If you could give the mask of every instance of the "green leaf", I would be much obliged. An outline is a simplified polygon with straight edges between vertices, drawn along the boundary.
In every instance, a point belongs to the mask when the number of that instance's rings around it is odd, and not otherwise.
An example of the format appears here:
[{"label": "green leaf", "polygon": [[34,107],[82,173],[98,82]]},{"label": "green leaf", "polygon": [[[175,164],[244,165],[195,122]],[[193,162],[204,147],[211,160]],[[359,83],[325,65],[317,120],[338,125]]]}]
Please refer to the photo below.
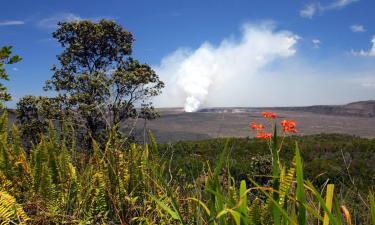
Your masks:
[{"label": "green leaf", "polygon": [[375,204],[374,193],[371,191],[370,190],[369,197],[370,203],[370,207],[371,215],[372,225],[375,225]]},{"label": "green leaf", "polygon": [[9,60],[8,64],[13,64],[18,62],[21,61],[22,58],[16,55],[16,56],[11,57]]},{"label": "green leaf", "polygon": [[[278,150],[279,145],[278,147],[277,127],[275,123],[274,128],[274,134],[272,138],[272,144],[271,148],[272,158],[272,175],[273,179],[272,180],[272,184],[273,190],[277,190],[273,192],[273,202],[279,202],[279,192],[278,192],[280,184],[280,179],[279,181],[280,173],[280,166]],[[272,208],[272,214],[274,225],[278,225],[281,224],[281,217],[280,212],[277,208],[278,206],[273,205],[276,203],[273,203]]]},{"label": "green leaf", "polygon": [[240,190],[239,195],[240,193],[240,202],[239,211],[241,215],[242,220],[242,224],[245,225],[249,224],[248,213],[247,206],[248,202],[247,195],[246,181],[242,180],[240,184]]},{"label": "green leaf", "polygon": [[238,212],[234,210],[230,209],[228,209],[228,210],[232,216],[235,221],[236,225],[241,225],[241,214]]},{"label": "green leaf", "polygon": [[314,195],[318,200],[323,209],[323,211],[327,214],[332,225],[338,225],[338,223],[337,221],[330,211],[326,206],[325,202],[323,198],[317,190],[313,185],[311,182],[307,181],[307,186],[310,188]]},{"label": "green leaf", "polygon": [[200,205],[201,205],[206,212],[209,217],[211,213],[209,209],[205,203],[200,200],[196,198],[188,198],[188,200],[192,200],[198,202],[199,204]]},{"label": "green leaf", "polygon": [[299,204],[298,211],[298,224],[301,225],[307,225],[305,204],[304,182],[303,175],[302,161],[301,159],[299,147],[297,143],[296,144],[296,171],[297,183],[296,194],[297,200]]},{"label": "green leaf", "polygon": [[[334,184],[329,184],[327,185],[326,196],[326,203],[325,203],[328,210],[330,213],[332,210],[332,205],[334,193]],[[329,217],[326,211],[324,214],[324,218],[323,225],[329,225]]]},{"label": "green leaf", "polygon": [[152,199],[163,209],[174,219],[178,220],[180,219],[178,215],[179,214],[174,211],[163,202],[156,198],[157,197],[151,196]]},{"label": "green leaf", "polygon": [[[253,180],[250,177],[249,179],[255,187],[259,188],[259,189],[275,207],[275,210],[278,210],[278,213],[281,214],[284,219],[289,221],[291,223],[289,224],[297,225],[297,222],[293,220],[295,219],[291,217],[290,217],[286,211],[280,206],[280,204],[273,199],[273,196],[268,193],[261,188],[258,183],[257,183]],[[280,223],[280,219],[278,222]],[[272,191],[275,192],[275,190]],[[275,225],[275,222],[274,223]]]},{"label": "green leaf", "polygon": [[217,214],[216,218],[219,219],[223,219],[223,216],[229,213],[230,213],[236,224],[237,225],[241,225],[241,214],[238,212],[232,209],[225,209],[221,211]]},{"label": "green leaf", "polygon": [[152,132],[150,130],[149,135],[150,142],[151,152],[152,156],[155,157],[158,155],[158,147],[154,136]]}]

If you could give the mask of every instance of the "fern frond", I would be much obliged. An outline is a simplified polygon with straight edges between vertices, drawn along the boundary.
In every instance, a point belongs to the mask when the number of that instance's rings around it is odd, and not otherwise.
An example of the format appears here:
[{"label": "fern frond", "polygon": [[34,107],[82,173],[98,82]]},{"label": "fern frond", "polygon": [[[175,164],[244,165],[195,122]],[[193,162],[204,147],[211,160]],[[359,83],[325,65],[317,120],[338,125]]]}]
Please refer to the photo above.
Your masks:
[{"label": "fern frond", "polygon": [[104,175],[99,172],[95,174],[93,178],[95,187],[93,195],[94,196],[91,203],[90,212],[91,210],[90,214],[93,218],[94,217],[102,219],[106,217],[108,209],[107,203],[106,192],[106,186],[104,178]]},{"label": "fern frond", "polygon": [[262,209],[260,201],[258,198],[255,198],[251,205],[249,210],[250,224],[255,225],[262,225],[262,212],[261,214]]},{"label": "fern frond", "polygon": [[17,203],[15,198],[6,192],[1,190],[0,191],[0,223],[1,225],[10,224],[26,224],[26,223],[29,219],[28,217],[20,205]]},{"label": "fern frond", "polygon": [[279,203],[281,206],[285,206],[283,205],[286,204],[288,195],[292,184],[295,176],[296,167],[295,166],[295,161],[294,159],[292,165],[286,173],[284,171],[280,177],[280,196]]},{"label": "fern frond", "polygon": [[4,110],[4,112],[0,119],[0,133],[3,134],[7,135],[8,131],[8,114],[7,110]]}]

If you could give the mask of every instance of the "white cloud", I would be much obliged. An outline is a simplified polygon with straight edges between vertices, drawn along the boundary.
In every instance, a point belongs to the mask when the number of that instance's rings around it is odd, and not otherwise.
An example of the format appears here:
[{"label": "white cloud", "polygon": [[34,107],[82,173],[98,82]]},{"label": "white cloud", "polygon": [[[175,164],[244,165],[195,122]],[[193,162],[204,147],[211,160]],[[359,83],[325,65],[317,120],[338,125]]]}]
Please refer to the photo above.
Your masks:
[{"label": "white cloud", "polygon": [[350,26],[351,30],[356,33],[359,32],[365,32],[365,29],[363,25],[358,24],[354,24]]},{"label": "white cloud", "polygon": [[306,18],[312,19],[314,15],[319,14],[317,13],[321,14],[326,11],[341,9],[351,4],[360,1],[358,0],[335,0],[330,3],[325,5],[326,4],[322,4],[319,2],[315,2],[305,5],[303,9],[301,10],[300,11],[300,16]]},{"label": "white cloud", "polygon": [[[210,100],[218,90],[229,94],[237,84],[245,82],[251,77],[257,74],[266,66],[277,60],[293,56],[296,53],[295,46],[299,37],[288,31],[275,31],[270,24],[253,25],[247,24],[242,28],[242,36],[240,40],[228,39],[224,39],[217,47],[207,42],[203,43],[199,48],[195,50],[179,49],[162,60],[161,65],[156,70],[163,80],[166,81],[166,89],[164,94],[159,98],[155,100],[159,106],[170,106],[183,105],[186,111],[195,111],[201,107],[210,104]],[[228,97],[222,101],[228,101]]]},{"label": "white cloud", "polygon": [[12,70],[14,71],[18,71],[20,70],[16,67],[13,67]]},{"label": "white cloud", "polygon": [[372,39],[372,46],[370,50],[366,51],[367,50],[363,50],[357,51],[351,50],[351,54],[357,56],[375,56],[375,35]]},{"label": "white cloud", "polygon": [[333,2],[329,5],[324,8],[328,9],[339,9],[344,7],[348,5],[359,1],[360,0],[337,0]]},{"label": "white cloud", "polygon": [[[241,37],[224,39],[218,46],[206,42],[196,49],[180,48],[163,58],[159,66],[153,66],[160,77],[166,84],[163,94],[154,99],[155,105],[159,107],[185,107],[186,112],[205,107],[234,107],[289,106],[327,104],[342,104],[365,99],[375,99],[375,93],[372,87],[375,82],[374,78],[375,67],[365,66],[362,70],[359,66],[357,58],[333,59],[323,59],[319,61],[310,62],[305,59],[302,52],[297,51],[298,36],[289,31],[279,31],[268,25],[260,24],[244,25]],[[351,69],[344,65],[356,63],[357,69]]]},{"label": "white cloud", "polygon": [[36,24],[41,28],[54,29],[57,27],[58,22],[68,21],[72,21],[89,20],[97,22],[101,20],[102,19],[108,19],[113,20],[116,18],[106,16],[100,17],[90,17],[84,18],[78,15],[71,13],[58,13],[60,14],[55,14],[54,16],[42,19]]},{"label": "white cloud", "polygon": [[314,49],[315,48],[320,48],[321,42],[319,39],[313,39],[312,41]]},{"label": "white cloud", "polygon": [[5,21],[0,21],[0,26],[7,26],[20,25],[24,25],[25,23],[24,21],[16,20],[3,20]]},{"label": "white cloud", "polygon": [[319,10],[319,5],[314,3],[309,4],[305,5],[305,6],[300,12],[300,16],[306,18],[312,19],[316,12],[317,13]]},{"label": "white cloud", "polygon": [[43,28],[52,29],[56,28],[57,24],[62,21],[68,21],[81,20],[83,19],[79,16],[71,13],[61,13],[54,15],[54,16],[42,19],[38,22],[38,26]]}]

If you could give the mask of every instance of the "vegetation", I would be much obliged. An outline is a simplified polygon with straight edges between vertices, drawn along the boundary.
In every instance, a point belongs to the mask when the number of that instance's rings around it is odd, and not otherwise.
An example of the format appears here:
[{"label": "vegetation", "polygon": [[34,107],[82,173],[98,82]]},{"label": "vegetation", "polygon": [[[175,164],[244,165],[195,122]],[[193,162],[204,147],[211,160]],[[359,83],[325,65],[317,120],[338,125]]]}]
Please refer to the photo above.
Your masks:
[{"label": "vegetation", "polygon": [[[373,190],[375,184],[372,178],[375,171],[375,167],[372,165],[374,158],[375,144],[375,140],[340,134],[318,134],[320,135],[300,136],[296,136],[286,137],[283,142],[283,148],[280,152],[280,160],[282,164],[288,165],[292,161],[295,154],[295,142],[299,143],[304,164],[304,175],[308,179],[317,187],[325,187],[327,182],[335,184],[335,192],[342,203],[349,207],[353,217],[353,221],[360,225],[359,220],[368,214],[365,202],[369,190]],[[232,138],[228,139],[214,139],[198,141],[185,141],[169,144],[163,144],[159,145],[159,152],[162,152],[164,158],[172,158],[170,167],[172,172],[181,175],[173,177],[181,182],[192,182],[200,177],[201,171],[204,171],[207,163],[214,164],[217,159],[217,154],[222,150],[228,141],[230,148],[230,153],[227,158],[227,166],[231,175],[237,181],[244,179],[248,183],[250,183],[250,178],[260,184],[266,186],[270,184],[271,168],[272,158],[267,143],[259,139],[241,138]]]},{"label": "vegetation", "polygon": [[17,118],[17,122],[20,128],[21,137],[25,146],[29,149],[30,145],[37,144],[41,139],[41,135],[45,133],[48,129],[48,122],[47,118],[52,119],[59,121],[64,121],[64,115],[62,111],[57,109],[62,108],[56,98],[50,98],[46,97],[38,96],[27,95],[20,99],[17,105],[16,114]]},{"label": "vegetation", "polygon": [[[371,224],[371,210],[375,210],[373,195],[361,191],[351,196],[361,194],[364,202],[343,198],[343,184],[333,183],[329,180],[318,188],[305,178],[309,171],[309,166],[303,166],[297,139],[305,145],[318,137],[297,138],[280,138],[275,135],[263,141],[253,139],[243,140],[238,139],[195,142],[197,151],[203,146],[207,146],[206,157],[212,157],[211,161],[216,163],[204,162],[204,158],[191,158],[190,161],[200,162],[202,167],[188,167],[189,161],[183,163],[183,157],[187,160],[192,156],[188,151],[184,154],[171,149],[181,149],[194,143],[177,143],[174,147],[165,145],[157,146],[154,139],[150,135],[150,145],[126,145],[123,139],[118,138],[115,130],[111,131],[106,145],[102,148],[93,140],[91,151],[77,151],[74,139],[69,141],[70,128],[64,125],[60,136],[50,122],[47,135],[42,135],[41,140],[27,152],[23,149],[16,125],[9,132],[6,128],[7,118],[5,114],[1,121],[0,183],[2,192],[1,205],[13,205],[17,211],[10,211],[5,218],[1,213],[4,209],[0,208],[0,217],[4,222],[42,224],[228,224],[329,224]],[[263,147],[255,148],[246,155],[246,151],[235,153],[237,143]],[[339,144],[343,139],[333,135],[323,135],[319,137],[331,144]],[[371,146],[374,141],[352,137],[362,146]],[[292,155],[292,160],[279,160],[279,154],[285,151],[284,159]],[[293,141],[293,150],[288,153],[286,148],[281,149],[282,145],[288,146]],[[353,210],[354,204],[362,206],[362,213]],[[230,155],[236,157],[243,166],[239,167]],[[254,174],[251,168],[256,168],[262,174]],[[271,150],[271,154],[264,152],[264,149]],[[348,192],[353,186],[345,186]],[[259,175],[265,175],[264,179],[259,179]],[[302,151],[302,155],[306,157],[306,151]],[[321,144],[326,147],[330,145]]]},{"label": "vegetation", "polygon": [[[74,125],[81,143],[91,144],[91,138],[97,140],[99,144],[104,144],[110,130],[120,123],[126,127],[126,121],[130,118],[138,118],[151,119],[155,118],[156,112],[153,107],[150,98],[159,94],[164,85],[152,68],[146,64],[141,64],[131,56],[133,39],[132,34],[113,21],[103,20],[96,23],[87,20],[58,23],[58,30],[53,33],[53,37],[60,43],[64,50],[57,58],[61,66],[52,66],[53,77],[46,82],[45,90],[56,91],[58,95],[52,98],[27,96],[22,99],[17,108],[22,133],[25,137],[34,132],[39,134],[46,130],[47,118],[56,121],[67,120]],[[40,131],[34,129],[36,123],[43,127]],[[30,108],[34,109],[31,114]]]},{"label": "vegetation", "polygon": [[[20,57],[16,55],[12,55],[12,46],[5,46],[1,48],[0,49],[0,79],[4,80],[8,80],[10,78],[9,77],[4,67],[7,64],[13,64],[18,62],[22,59]],[[0,84],[0,105],[1,109],[3,106],[3,102],[11,100],[11,95],[7,92],[7,88],[1,83]]]},{"label": "vegetation", "polygon": [[[306,163],[304,169],[307,176],[317,185],[325,183],[327,179],[339,186],[346,186],[351,184],[351,179],[354,179],[356,186],[362,190],[367,190],[375,184],[373,179],[369,179],[375,173],[375,167],[371,165],[374,159],[375,144],[375,140],[340,134],[317,134],[319,135],[301,136],[293,136],[285,138],[283,144],[283,149],[280,153],[280,159],[282,163],[288,163],[293,159],[296,140],[300,145],[302,157]],[[242,138],[232,138],[228,139],[213,139],[198,141],[183,141],[170,144],[160,144],[159,147],[165,158],[173,157],[171,164],[174,172],[178,172],[178,167],[189,172],[189,177],[193,178],[197,177],[207,161],[214,164],[219,150],[224,148],[227,141],[231,147],[229,156],[227,160],[230,167],[231,174],[238,179],[244,178],[249,175],[253,176],[270,174],[270,170],[271,156],[270,156],[267,143],[258,139]]]},{"label": "vegetation", "polygon": [[[220,139],[157,145],[151,133],[148,144],[133,144],[119,129],[119,124],[133,118],[153,119],[157,115],[150,101],[151,97],[158,95],[164,84],[148,65],[140,63],[131,57],[132,35],[114,22],[103,20],[97,23],[89,21],[75,21],[60,23],[58,29],[53,35],[65,50],[58,58],[61,66],[52,68],[53,78],[47,82],[46,88],[58,92],[54,98],[26,96],[17,103],[17,115],[19,128],[14,124],[9,128],[6,110],[0,120],[0,224],[177,224],[246,225],[365,224],[375,224],[375,203],[373,191],[375,169],[372,165],[375,140],[340,135],[288,136],[298,132],[295,121],[283,120],[279,125],[276,113],[264,112],[263,116],[270,122],[268,128],[261,124],[251,123],[250,127],[255,130],[258,139]],[[3,47],[0,53],[0,78],[8,79],[4,66],[21,60],[18,56],[11,56],[11,47]],[[0,102],[11,99],[4,86],[0,85]]]}]

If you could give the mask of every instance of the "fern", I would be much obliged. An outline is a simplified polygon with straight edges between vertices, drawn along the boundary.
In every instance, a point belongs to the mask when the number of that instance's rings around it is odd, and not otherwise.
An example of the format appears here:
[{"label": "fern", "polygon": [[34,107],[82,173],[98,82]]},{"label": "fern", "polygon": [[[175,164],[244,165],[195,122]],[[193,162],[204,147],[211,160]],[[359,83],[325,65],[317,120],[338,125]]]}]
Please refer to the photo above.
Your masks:
[{"label": "fern", "polygon": [[13,168],[12,163],[13,157],[8,150],[7,145],[7,135],[3,133],[0,133],[0,170],[3,171],[4,175],[6,175],[9,179],[13,174]]},{"label": "fern", "polygon": [[63,184],[71,180],[70,168],[71,164],[71,159],[68,151],[66,146],[64,142],[62,143],[61,144],[61,150],[59,155],[57,156],[58,160],[57,159],[58,165],[58,170],[60,174],[61,183]]},{"label": "fern", "polygon": [[19,131],[17,127],[13,123],[12,128],[12,142],[8,145],[8,149],[10,149],[15,159],[15,165],[17,168],[17,176],[29,176],[30,174],[30,165],[28,160],[27,159],[27,155],[22,145]]},{"label": "fern", "polygon": [[56,194],[55,186],[53,183],[50,170],[46,164],[42,164],[42,169],[40,181],[40,185],[37,191],[38,191],[40,197],[44,198],[44,199],[49,201],[51,200],[55,200]]},{"label": "fern", "polygon": [[262,207],[259,199],[257,198],[255,198],[250,207],[249,211],[249,215],[251,223],[249,224],[256,225],[262,225]]},{"label": "fern", "polygon": [[[295,160],[293,160],[292,167],[288,170],[286,174],[283,172],[280,177],[280,191],[279,189],[280,195],[279,204],[286,207],[289,193],[291,186],[294,180],[295,174],[295,169],[296,171],[295,164]],[[285,169],[281,170],[284,171],[285,171]]]},{"label": "fern", "polygon": [[16,202],[15,198],[7,193],[7,192],[0,190],[0,223],[1,225],[10,224],[26,224],[26,223],[29,219],[28,217],[20,205]]},{"label": "fern", "polygon": [[46,200],[53,200],[56,196],[56,186],[53,179],[54,175],[50,168],[50,164],[49,164],[51,156],[49,150],[49,144],[42,136],[42,140],[33,154],[33,168],[32,166],[33,174],[34,191],[42,198]]},{"label": "fern", "polygon": [[8,113],[6,109],[0,119],[0,133],[3,134],[7,134],[8,130]]},{"label": "fern", "polygon": [[93,198],[91,202],[90,213],[91,218],[95,218],[95,221],[103,221],[106,217],[108,212],[108,208],[106,194],[106,187],[103,174],[99,172],[94,175],[93,180],[95,187],[93,191]]},{"label": "fern", "polygon": [[58,161],[59,155],[59,154],[58,150],[60,146],[59,145],[56,131],[52,123],[53,122],[49,122],[48,134],[48,139],[45,143],[45,147],[47,148],[48,156],[48,165],[51,172],[51,177],[54,184],[57,185],[62,182],[61,181],[61,177],[60,173],[61,171],[58,165],[59,159]]}]

